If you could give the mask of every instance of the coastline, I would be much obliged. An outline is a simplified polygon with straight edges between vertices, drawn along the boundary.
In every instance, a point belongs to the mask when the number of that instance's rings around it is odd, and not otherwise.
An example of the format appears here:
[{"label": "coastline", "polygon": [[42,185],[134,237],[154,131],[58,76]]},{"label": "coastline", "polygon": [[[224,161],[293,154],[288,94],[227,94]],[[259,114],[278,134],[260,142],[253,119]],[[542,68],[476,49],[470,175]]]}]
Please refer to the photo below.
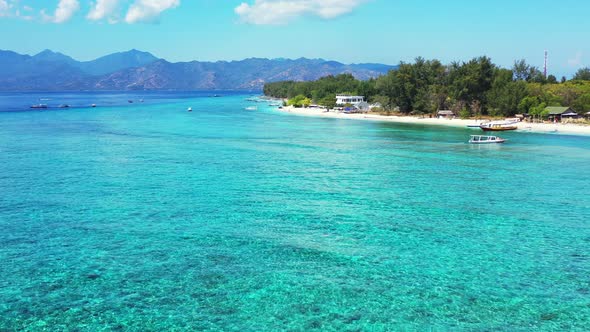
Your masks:
[{"label": "coastline", "polygon": [[[354,113],[348,114],[334,111],[326,112],[322,109],[298,108],[291,106],[287,106],[277,110],[281,112],[302,116],[342,119],[389,122],[398,123],[448,126],[465,128],[469,125],[478,123],[472,119],[450,119],[428,118],[423,118],[411,116],[390,116],[374,114],[366,114]],[[590,126],[556,123],[558,124],[537,123],[521,122],[516,124],[518,128],[517,132],[526,132],[552,134],[590,136]],[[489,133],[489,135],[494,135],[494,133]]]}]

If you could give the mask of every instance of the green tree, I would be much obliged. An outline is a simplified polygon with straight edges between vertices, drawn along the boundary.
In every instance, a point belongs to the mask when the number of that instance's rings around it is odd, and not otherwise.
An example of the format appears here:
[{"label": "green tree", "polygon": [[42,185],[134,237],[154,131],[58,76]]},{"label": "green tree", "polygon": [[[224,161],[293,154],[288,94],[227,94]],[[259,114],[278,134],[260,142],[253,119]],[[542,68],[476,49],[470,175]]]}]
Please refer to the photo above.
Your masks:
[{"label": "green tree", "polygon": [[544,76],[539,69],[526,63],[527,62],[523,59],[514,62],[512,69],[514,76],[514,80],[520,81],[525,81],[529,82],[535,80],[533,79],[540,80],[544,80]]},{"label": "green tree", "polygon": [[327,107],[328,109],[332,109],[336,107],[336,95],[334,94],[330,94],[324,97],[325,98],[320,99],[318,103],[323,106]]},{"label": "green tree", "polygon": [[377,79],[376,86],[379,95],[383,96],[386,103],[381,104],[387,109],[392,109],[395,105],[395,101],[397,98],[398,91],[397,90],[397,76],[396,71],[388,71],[388,74],[382,76]]},{"label": "green tree", "polygon": [[547,106],[546,103],[542,103],[532,108],[531,107],[529,114],[533,115],[534,116],[538,116],[544,118],[545,118],[548,116],[548,112],[546,109]]},{"label": "green tree", "polygon": [[309,107],[310,104],[311,106],[311,99],[302,94],[298,95],[293,98],[289,99],[287,103],[289,106],[293,106],[297,108],[305,107]]},{"label": "green tree", "polygon": [[573,78],[573,80],[579,80],[590,81],[590,68],[586,67],[587,68],[582,68],[577,71]]},{"label": "green tree", "polygon": [[379,94],[388,97],[389,103],[388,107],[398,106],[402,113],[409,113],[413,112],[422,113],[430,112],[434,106],[435,97],[432,88],[433,85],[441,84],[446,72],[444,66],[437,60],[426,60],[420,57],[415,59],[415,63],[401,63],[396,71],[390,71],[388,74],[377,79],[376,88]]},{"label": "green tree", "polygon": [[541,103],[539,98],[535,96],[525,96],[520,102],[518,106],[519,113],[520,112],[524,114],[530,113],[532,108],[537,106]]},{"label": "green tree", "polygon": [[573,109],[580,113],[582,112],[586,112],[590,111],[590,93],[587,93],[582,95],[575,100],[572,105]]},{"label": "green tree", "polygon": [[370,102],[375,103],[381,104],[382,108],[386,110],[390,110],[390,106],[389,108],[390,102],[389,97],[382,95],[374,95],[370,100]]},{"label": "green tree", "polygon": [[486,93],[491,89],[495,71],[495,66],[488,57],[480,57],[471,60],[466,63],[456,63],[451,64],[449,76],[451,96],[456,100],[464,102],[465,105],[469,105],[475,100],[480,101],[485,109],[487,105]]},{"label": "green tree", "polygon": [[542,72],[541,72],[537,70],[534,74],[530,81],[533,82],[544,84],[548,83],[547,82],[547,79]]}]

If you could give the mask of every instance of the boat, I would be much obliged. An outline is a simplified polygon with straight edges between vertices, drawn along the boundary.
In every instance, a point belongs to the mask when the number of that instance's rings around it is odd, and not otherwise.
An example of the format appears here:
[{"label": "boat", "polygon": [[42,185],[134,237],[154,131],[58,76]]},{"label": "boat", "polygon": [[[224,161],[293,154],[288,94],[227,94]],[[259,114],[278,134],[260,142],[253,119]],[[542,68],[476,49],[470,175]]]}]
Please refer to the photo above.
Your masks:
[{"label": "boat", "polygon": [[67,104],[62,104],[58,106],[60,107],[58,108],[68,108],[71,106]]},{"label": "boat", "polygon": [[482,121],[482,122],[474,124],[470,124],[466,126],[469,128],[480,128],[480,126],[484,125],[490,122],[486,121]]},{"label": "boat", "polygon": [[30,108],[35,109],[46,109],[49,107],[45,104],[34,104],[36,105],[31,105]]},{"label": "boat", "polygon": [[190,112],[192,112],[192,107],[188,107],[187,111]]},{"label": "boat", "polygon": [[253,111],[257,110],[257,107],[255,106],[247,106],[249,107],[245,107],[245,110]]},{"label": "boat", "polygon": [[484,131],[502,131],[515,130],[519,128],[512,122],[488,122],[490,123],[485,123],[480,125],[479,127]]},{"label": "boat", "polygon": [[91,104],[92,109],[93,108],[97,107],[97,105],[95,104]]},{"label": "boat", "polygon": [[471,135],[469,140],[468,142],[472,144],[488,144],[499,143],[503,143],[507,140],[501,138],[497,136],[474,135],[473,135]]},{"label": "boat", "polygon": [[128,100],[128,103],[133,103],[133,100]]}]

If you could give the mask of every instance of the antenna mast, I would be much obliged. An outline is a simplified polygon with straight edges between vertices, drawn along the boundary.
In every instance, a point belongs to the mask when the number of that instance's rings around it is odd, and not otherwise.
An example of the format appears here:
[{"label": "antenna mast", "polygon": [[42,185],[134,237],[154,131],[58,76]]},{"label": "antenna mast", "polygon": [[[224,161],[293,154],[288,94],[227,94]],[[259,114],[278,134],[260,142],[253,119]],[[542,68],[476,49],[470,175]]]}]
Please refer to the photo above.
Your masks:
[{"label": "antenna mast", "polygon": [[548,57],[548,52],[549,51],[545,50],[544,55],[544,77],[547,78],[547,73]]}]

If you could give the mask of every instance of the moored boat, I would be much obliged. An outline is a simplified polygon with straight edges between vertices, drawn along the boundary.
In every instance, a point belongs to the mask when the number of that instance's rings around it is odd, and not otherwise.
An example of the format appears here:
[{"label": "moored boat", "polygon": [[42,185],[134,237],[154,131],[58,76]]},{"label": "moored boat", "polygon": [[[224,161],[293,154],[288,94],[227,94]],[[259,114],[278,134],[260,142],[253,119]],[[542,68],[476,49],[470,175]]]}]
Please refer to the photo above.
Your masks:
[{"label": "moored boat", "polygon": [[482,124],[479,127],[484,131],[504,131],[515,130],[519,128],[514,124],[515,123],[510,122],[492,122],[488,123]]},{"label": "moored boat", "polygon": [[474,135],[473,135],[471,135],[469,140],[468,142],[472,144],[488,144],[499,143],[503,143],[507,140],[501,138],[497,136]]},{"label": "moored boat", "polygon": [[468,124],[467,127],[470,128],[480,128],[480,126],[484,125],[490,122],[487,121],[483,121],[478,123],[472,124]]},{"label": "moored boat", "polygon": [[49,107],[45,104],[34,104],[36,105],[31,105],[30,108],[35,109],[46,109]]}]

